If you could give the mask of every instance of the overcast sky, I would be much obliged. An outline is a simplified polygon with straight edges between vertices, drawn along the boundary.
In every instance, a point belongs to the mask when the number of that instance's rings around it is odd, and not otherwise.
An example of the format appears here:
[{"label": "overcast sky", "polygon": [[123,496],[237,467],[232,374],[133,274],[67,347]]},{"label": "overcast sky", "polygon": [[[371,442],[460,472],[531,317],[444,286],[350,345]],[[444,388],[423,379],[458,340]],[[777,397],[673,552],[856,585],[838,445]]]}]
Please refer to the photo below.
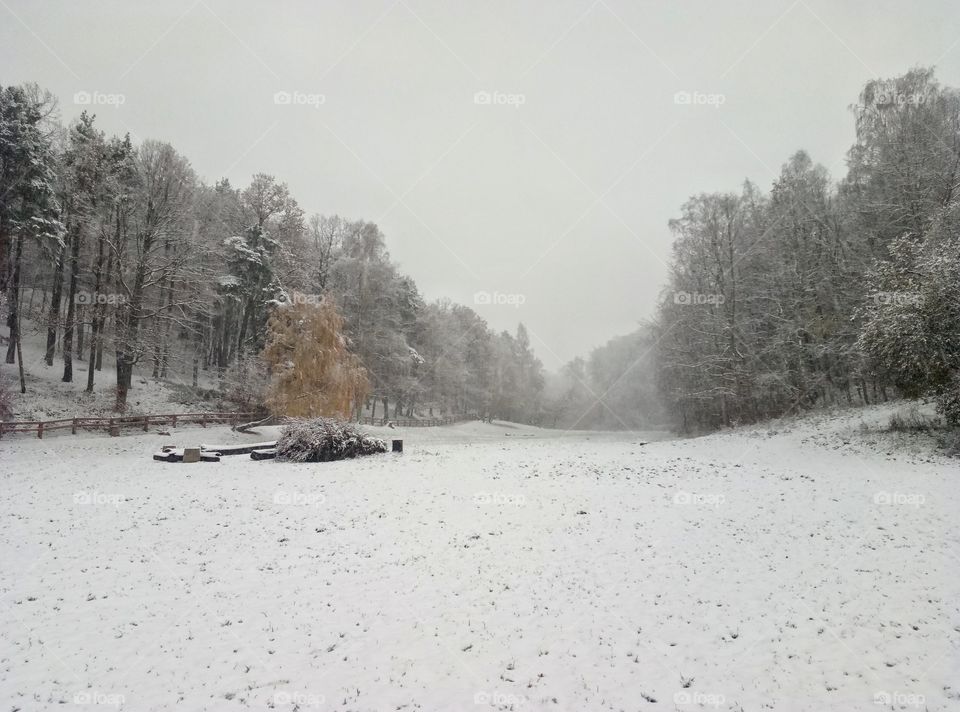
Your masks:
[{"label": "overcast sky", "polygon": [[[514,330],[519,320],[528,326],[538,353],[550,369],[634,327],[652,314],[671,252],[667,222],[691,193],[736,189],[748,177],[766,189],[788,155],[803,147],[838,178],[854,132],[849,107],[866,79],[897,75],[916,65],[935,65],[940,82],[960,86],[960,3],[950,0],[917,2],[809,0],[662,2],[587,0],[440,2],[433,0],[343,0],[336,2],[266,2],[191,0],[101,2],[0,0],[0,85],[34,80],[59,96],[65,121],[77,116],[89,98],[105,131],[170,141],[209,183],[223,176],[244,187],[255,172],[269,172],[285,182],[306,211],[377,221],[386,235],[390,252],[429,299],[446,297],[472,306],[496,328]],[[477,291],[499,295],[500,304],[474,304]]]}]

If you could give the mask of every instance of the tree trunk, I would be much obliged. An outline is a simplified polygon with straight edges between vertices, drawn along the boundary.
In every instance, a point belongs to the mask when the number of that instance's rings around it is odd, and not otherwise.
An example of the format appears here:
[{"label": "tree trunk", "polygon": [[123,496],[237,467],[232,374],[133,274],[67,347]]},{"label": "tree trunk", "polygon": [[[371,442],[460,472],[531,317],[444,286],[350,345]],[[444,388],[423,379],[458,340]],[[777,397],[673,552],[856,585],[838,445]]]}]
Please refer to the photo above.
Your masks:
[{"label": "tree trunk", "polygon": [[18,328],[16,339],[16,348],[18,365],[21,394],[26,394],[26,387],[22,351],[21,338],[19,329]]},{"label": "tree trunk", "polygon": [[52,366],[54,360],[62,297],[63,275],[63,267],[67,246],[65,242],[60,248],[55,267],[48,316],[48,326],[45,359],[47,365]]},{"label": "tree trunk", "polygon": [[11,364],[15,362],[17,348],[20,338],[19,308],[21,267],[22,261],[23,239],[22,234],[17,234],[12,277],[9,289],[8,312],[8,321],[10,340],[6,356],[6,363]]},{"label": "tree trunk", "polygon": [[244,350],[244,344],[253,309],[253,300],[249,299],[244,307],[237,342],[236,356],[238,360],[242,357]]},{"label": "tree trunk", "polygon": [[77,306],[77,341],[76,356],[77,360],[82,361],[84,356],[85,314],[86,310],[80,305]]},{"label": "tree trunk", "polygon": [[95,367],[97,371],[102,371],[103,353],[103,333],[105,329],[106,321],[105,315],[101,311],[100,323],[98,333],[96,357],[96,365]]},{"label": "tree trunk", "polygon": [[90,346],[89,350],[87,379],[86,392],[93,392],[94,386],[94,366],[96,359],[98,336],[98,327],[97,306],[94,304],[91,328]]},{"label": "tree trunk", "polygon": [[[94,384],[94,370],[101,357],[102,351],[100,344],[102,340],[102,333],[106,304],[94,303],[91,309],[91,331],[86,392],[93,392]],[[97,257],[94,266],[94,294],[98,294],[102,291],[103,273],[104,237],[101,232],[97,240]]]},{"label": "tree trunk", "polygon": [[71,243],[70,276],[67,306],[67,314],[65,327],[63,348],[64,370],[62,382],[72,382],[72,359],[73,341],[76,313],[77,284],[79,269],[79,256],[81,232],[79,223],[75,223],[71,230]]},{"label": "tree trunk", "polygon": [[116,395],[115,410],[121,413],[126,411],[127,398],[132,376],[132,364],[127,353],[122,351],[118,350],[117,355],[116,378],[117,382],[116,389]]}]

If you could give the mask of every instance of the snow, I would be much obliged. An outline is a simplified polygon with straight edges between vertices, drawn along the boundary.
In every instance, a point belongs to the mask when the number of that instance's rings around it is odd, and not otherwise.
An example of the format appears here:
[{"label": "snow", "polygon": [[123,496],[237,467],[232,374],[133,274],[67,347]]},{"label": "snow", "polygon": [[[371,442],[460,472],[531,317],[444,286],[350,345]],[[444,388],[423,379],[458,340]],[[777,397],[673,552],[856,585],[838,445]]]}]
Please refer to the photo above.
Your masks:
[{"label": "snow", "polygon": [[149,457],[162,444],[259,442],[277,437],[273,427],[246,436],[218,428],[123,436],[84,435],[0,440],[0,631],[0,698],[12,709],[54,710],[89,701],[123,710],[340,710],[796,710],[959,709],[960,645],[956,463],[920,448],[911,451],[859,425],[886,421],[889,407],[808,417],[691,440],[653,440],[657,434],[561,433],[502,423],[402,430],[371,428],[381,438],[404,437],[405,452],[323,464],[252,462],[243,455],[197,465],[157,463]]}]

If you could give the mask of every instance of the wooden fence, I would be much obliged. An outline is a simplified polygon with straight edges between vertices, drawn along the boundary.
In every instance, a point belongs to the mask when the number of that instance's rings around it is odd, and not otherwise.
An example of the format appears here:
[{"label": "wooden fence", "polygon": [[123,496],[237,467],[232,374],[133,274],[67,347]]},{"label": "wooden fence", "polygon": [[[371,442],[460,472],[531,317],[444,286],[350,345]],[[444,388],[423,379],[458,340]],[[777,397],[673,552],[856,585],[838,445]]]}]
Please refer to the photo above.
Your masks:
[{"label": "wooden fence", "polygon": [[[167,425],[175,428],[179,424],[199,424],[203,427],[216,424],[225,424],[234,425],[265,417],[261,413],[181,413],[172,414],[102,417],[80,417],[41,421],[20,421],[0,422],[0,439],[4,434],[35,433],[41,440],[46,432],[69,429],[73,435],[79,430],[105,430],[112,436],[119,436],[122,429],[138,428],[147,433],[150,426]],[[403,419],[373,418],[366,416],[359,418],[358,423],[371,426],[421,427],[443,426],[476,419],[476,415],[462,414],[438,418],[418,419],[407,418]]]},{"label": "wooden fence", "polygon": [[180,413],[172,414],[102,417],[80,417],[42,421],[22,421],[0,422],[0,437],[8,433],[36,433],[38,438],[42,438],[47,431],[70,429],[72,434],[76,434],[78,430],[106,430],[111,436],[118,436],[123,428],[138,428],[146,432],[151,425],[168,425],[175,428],[178,424],[198,423],[203,427],[215,424],[228,424],[233,425],[251,420],[259,416],[252,413]]},{"label": "wooden fence", "polygon": [[408,418],[395,419],[387,418],[372,418],[368,416],[360,417],[357,422],[364,425],[381,426],[392,425],[396,427],[424,427],[443,426],[471,420],[476,420],[478,416],[470,414],[462,414],[437,418],[416,419]]}]

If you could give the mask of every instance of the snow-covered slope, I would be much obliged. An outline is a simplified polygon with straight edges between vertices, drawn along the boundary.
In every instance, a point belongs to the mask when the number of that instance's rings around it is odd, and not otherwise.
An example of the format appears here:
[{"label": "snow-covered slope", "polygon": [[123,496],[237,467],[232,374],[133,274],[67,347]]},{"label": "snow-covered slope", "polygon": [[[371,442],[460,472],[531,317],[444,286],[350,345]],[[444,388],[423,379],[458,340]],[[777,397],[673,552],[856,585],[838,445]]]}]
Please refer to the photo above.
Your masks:
[{"label": "snow-covered slope", "polygon": [[[53,366],[47,366],[44,360],[45,350],[45,332],[26,319],[22,348],[27,389],[26,394],[21,394],[17,365],[0,364],[0,376],[9,387],[13,398],[14,420],[39,420],[98,415],[114,415],[116,378],[115,361],[112,354],[104,353],[103,370],[95,373],[94,392],[86,393],[88,372],[87,361],[75,359],[73,363],[73,380],[69,383],[62,382],[63,371],[62,354],[58,351]],[[149,359],[134,367],[133,383],[128,398],[128,415],[217,411],[216,403],[198,398],[190,386],[192,377],[172,371],[169,378],[161,380],[151,378],[152,364]],[[211,388],[214,384],[205,372],[201,372],[199,382],[202,387]],[[4,326],[0,331],[5,352],[7,330]]]},{"label": "snow-covered slope", "polygon": [[569,433],[483,423],[403,432],[406,453],[321,465],[293,465],[226,457],[220,464],[162,464],[149,459],[159,445],[263,440],[215,429],[122,437],[84,436],[0,441],[0,631],[0,697],[11,710],[71,709],[90,700],[126,710],[414,710],[793,710],[960,709],[960,634],[956,462],[934,455],[838,444],[864,442],[859,420],[888,418],[888,409],[870,409],[685,440],[646,441],[649,436]]}]

